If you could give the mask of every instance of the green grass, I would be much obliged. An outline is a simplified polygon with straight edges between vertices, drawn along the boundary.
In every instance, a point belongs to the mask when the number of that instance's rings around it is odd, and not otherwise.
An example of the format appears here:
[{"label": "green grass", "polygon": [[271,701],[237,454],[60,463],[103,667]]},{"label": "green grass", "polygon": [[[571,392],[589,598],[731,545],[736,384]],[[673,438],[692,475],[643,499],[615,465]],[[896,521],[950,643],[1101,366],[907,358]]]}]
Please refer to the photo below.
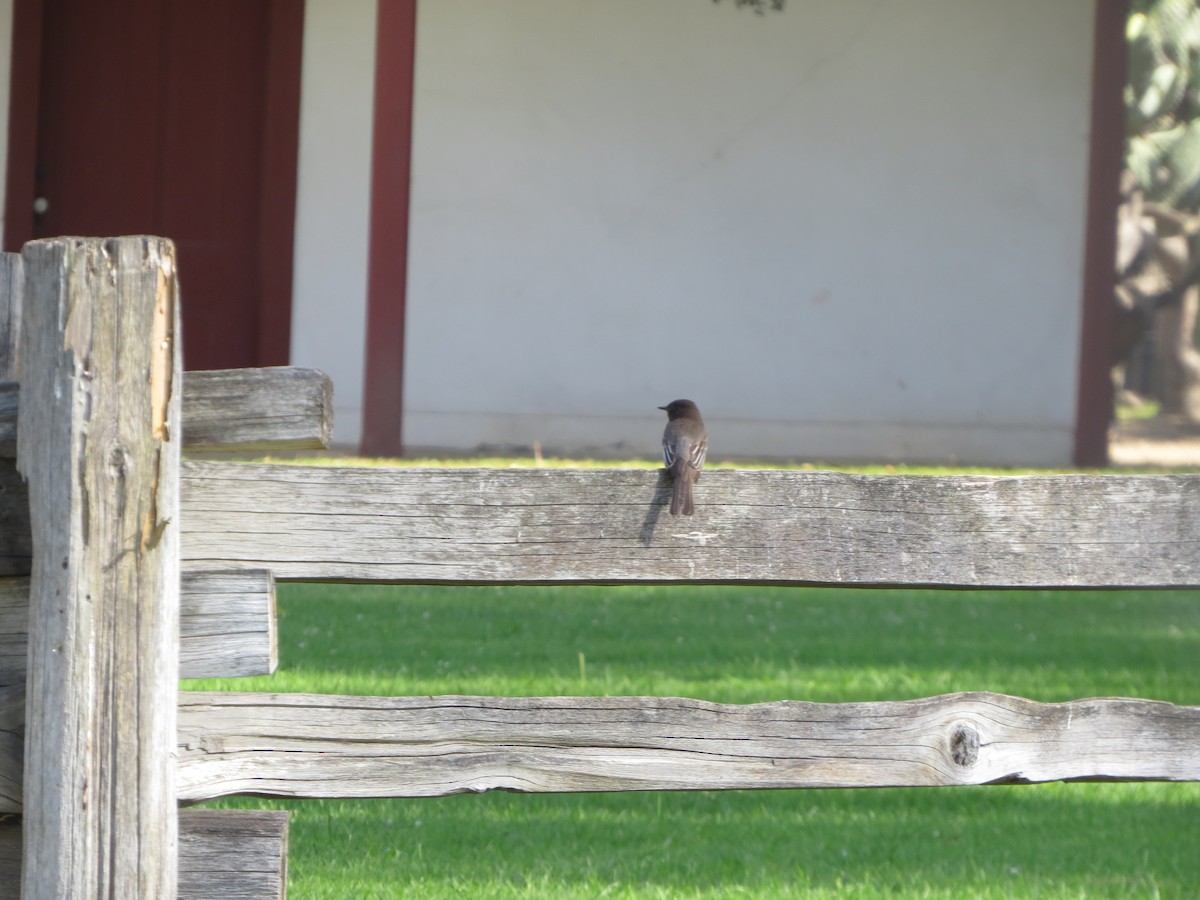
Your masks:
[{"label": "green grass", "polygon": [[[935,464],[893,463],[831,463],[795,460],[769,460],[708,458],[705,469],[738,469],[847,472],[860,474],[955,475],[983,474],[1003,475],[1060,474],[1067,472],[1106,474],[1188,474],[1198,471],[1195,465],[1167,466],[1124,466],[1099,469],[1072,469],[1040,467],[948,466]],[[294,455],[242,458],[243,461],[328,466],[405,467],[483,467],[487,468],[658,469],[663,465],[658,458],[592,459],[523,456],[487,457],[470,456],[386,458],[325,454],[310,456]]]},{"label": "green grass", "polygon": [[[324,454],[315,456],[255,457],[247,461],[330,466],[402,467],[412,468],[439,467],[615,469],[662,469],[662,463],[658,458],[596,459],[521,456],[493,457],[410,457],[400,458],[362,457]],[[838,471],[862,474],[901,474],[920,475],[943,474],[998,474],[1005,475],[1062,473],[1063,469],[1025,467],[1002,469],[994,467],[958,467],[948,470],[945,466],[902,463],[854,464],[830,464],[807,461],[772,461],[733,459],[708,459],[705,469],[734,469],[822,471]]]},{"label": "green grass", "polygon": [[[957,592],[718,587],[396,587],[285,585],[280,588],[282,669],[272,678],[190,682],[187,687],[370,694],[482,693],[495,695],[620,694],[679,695],[726,702],[802,699],[828,701],[899,699],[962,690],[990,689],[1047,701],[1102,695],[1136,696],[1200,704],[1200,592]],[[1200,785],[1126,784],[1057,785],[952,789],[571,795],[492,794],[424,800],[290,802],[242,799],[223,804],[292,809],[289,896],[294,898],[451,897],[1178,897],[1195,896],[1200,885]]]},{"label": "green grass", "polygon": [[1117,405],[1115,409],[1115,418],[1119,421],[1141,421],[1153,419],[1159,415],[1161,404],[1156,400],[1148,400],[1135,406],[1127,405]]}]

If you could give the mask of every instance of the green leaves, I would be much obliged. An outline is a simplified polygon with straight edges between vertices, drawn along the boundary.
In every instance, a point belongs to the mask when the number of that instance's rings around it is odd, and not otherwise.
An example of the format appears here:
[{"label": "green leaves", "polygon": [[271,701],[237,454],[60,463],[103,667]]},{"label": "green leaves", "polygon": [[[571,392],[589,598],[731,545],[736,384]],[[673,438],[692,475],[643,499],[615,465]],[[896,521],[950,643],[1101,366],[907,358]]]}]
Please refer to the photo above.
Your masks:
[{"label": "green leaves", "polygon": [[1198,106],[1200,79],[1200,12],[1193,0],[1157,0],[1157,2],[1139,4],[1147,9],[1131,14],[1127,29],[1127,39],[1129,43],[1129,70],[1126,100],[1132,130],[1136,132],[1171,123],[1163,121],[1191,117]]},{"label": "green leaves", "polygon": [[1128,141],[1127,164],[1144,188],[1148,199],[1183,209],[1195,209],[1200,203],[1200,26],[1200,7],[1195,0],[1136,0],[1127,27],[1129,66],[1126,98]]}]

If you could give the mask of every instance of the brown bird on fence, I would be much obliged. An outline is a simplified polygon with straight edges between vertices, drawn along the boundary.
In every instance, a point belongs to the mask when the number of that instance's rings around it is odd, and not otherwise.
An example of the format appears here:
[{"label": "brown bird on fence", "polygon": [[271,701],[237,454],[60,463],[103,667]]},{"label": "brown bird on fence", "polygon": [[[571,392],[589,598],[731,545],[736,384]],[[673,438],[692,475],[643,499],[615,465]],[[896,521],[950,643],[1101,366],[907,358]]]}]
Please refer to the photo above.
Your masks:
[{"label": "brown bird on fence", "polygon": [[692,485],[698,480],[705,461],[707,449],[707,433],[697,405],[690,400],[679,399],[659,408],[667,412],[668,422],[663,435],[663,462],[675,481],[670,509],[672,515],[692,515],[694,511]]}]

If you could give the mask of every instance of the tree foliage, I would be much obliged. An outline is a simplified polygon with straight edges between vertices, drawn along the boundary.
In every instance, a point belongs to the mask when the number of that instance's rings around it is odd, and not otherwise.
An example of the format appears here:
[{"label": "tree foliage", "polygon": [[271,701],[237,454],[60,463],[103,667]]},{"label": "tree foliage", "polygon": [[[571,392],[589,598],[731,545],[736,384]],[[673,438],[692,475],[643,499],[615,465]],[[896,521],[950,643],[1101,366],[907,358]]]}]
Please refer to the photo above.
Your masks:
[{"label": "tree foliage", "polygon": [[1129,71],[1126,92],[1127,121],[1129,136],[1127,163],[1146,192],[1147,199],[1192,212],[1200,206],[1200,7],[1195,0],[1135,0],[1128,24]]},{"label": "tree foliage", "polygon": [[1128,57],[1126,174],[1122,186],[1122,202],[1118,215],[1118,269],[1115,355],[1123,361],[1145,334],[1154,350],[1151,390],[1160,399],[1162,413],[1195,422],[1200,421],[1200,353],[1195,345],[1200,317],[1200,291],[1195,287],[1200,270],[1200,65],[1200,0],[1134,0],[1127,26]]}]

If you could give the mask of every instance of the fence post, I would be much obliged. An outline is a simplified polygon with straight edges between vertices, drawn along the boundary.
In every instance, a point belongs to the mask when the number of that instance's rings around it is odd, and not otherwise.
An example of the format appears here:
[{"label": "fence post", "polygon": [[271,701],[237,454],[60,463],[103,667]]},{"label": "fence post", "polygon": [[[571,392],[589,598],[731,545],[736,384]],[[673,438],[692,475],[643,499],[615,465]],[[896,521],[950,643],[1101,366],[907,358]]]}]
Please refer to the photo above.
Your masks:
[{"label": "fence post", "polygon": [[23,899],[52,898],[171,898],[177,891],[177,814],[174,767],[178,662],[180,375],[177,299],[173,245],[164,239],[140,237],[107,240],[70,238],[33,242],[22,251],[26,279],[22,326],[18,466],[29,485],[33,545],[24,788]]}]

